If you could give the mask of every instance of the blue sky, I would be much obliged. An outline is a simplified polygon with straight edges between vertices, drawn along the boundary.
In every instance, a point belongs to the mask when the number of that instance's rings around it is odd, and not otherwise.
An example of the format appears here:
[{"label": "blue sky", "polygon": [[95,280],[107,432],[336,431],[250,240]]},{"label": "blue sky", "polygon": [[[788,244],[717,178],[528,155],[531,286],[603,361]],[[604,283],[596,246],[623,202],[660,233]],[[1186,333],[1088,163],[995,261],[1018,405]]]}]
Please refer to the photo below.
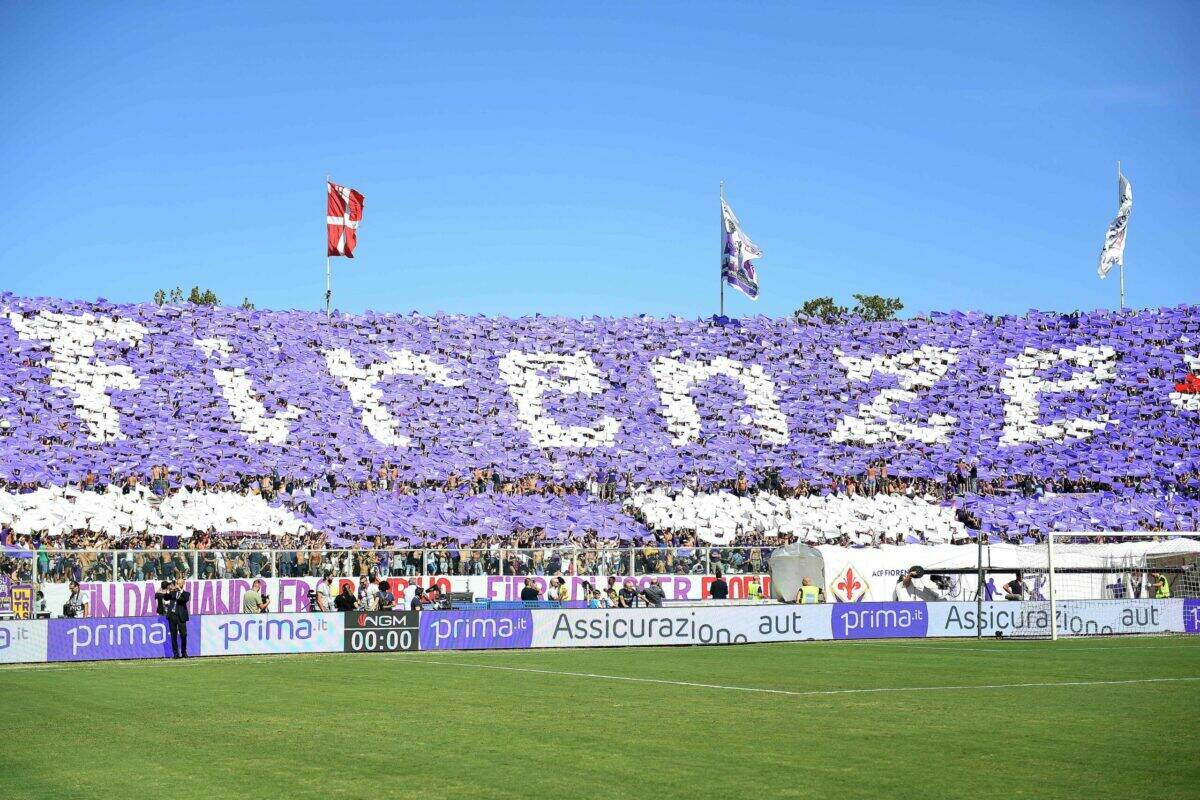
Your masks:
[{"label": "blue sky", "polygon": [[718,301],[718,183],[760,247],[761,300],[727,296],[729,313],[785,315],[809,297],[863,292],[901,296],[909,313],[958,308],[1000,313],[1116,306],[1118,282],[1095,277],[1097,253],[1116,204],[1115,160],[1121,159],[1136,196],[1126,256],[1129,304],[1138,307],[1200,302],[1200,6],[1195,3],[925,4],[679,3],[185,4],[18,3],[0,2],[0,158],[10,198],[0,222],[0,288],[22,295],[147,301],[157,287],[209,285],[228,303],[248,296],[261,307],[318,309],[323,302],[324,174],[362,190],[367,206],[356,260],[335,259],[335,305],[346,310],[589,315],[709,315]]}]

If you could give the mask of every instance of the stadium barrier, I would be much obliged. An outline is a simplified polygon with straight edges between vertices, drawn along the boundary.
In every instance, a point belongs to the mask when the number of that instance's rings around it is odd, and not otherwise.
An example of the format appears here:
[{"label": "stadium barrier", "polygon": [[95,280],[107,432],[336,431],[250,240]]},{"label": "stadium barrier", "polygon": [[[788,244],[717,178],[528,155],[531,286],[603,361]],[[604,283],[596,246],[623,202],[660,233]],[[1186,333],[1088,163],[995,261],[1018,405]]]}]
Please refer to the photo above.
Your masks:
[{"label": "stadium barrier", "polygon": [[[690,605],[629,609],[530,609],[319,613],[221,614],[193,616],[188,625],[190,656],[264,654],[687,645],[898,638],[969,637],[977,634],[1014,636],[1045,635],[1049,633],[1048,605],[1038,602],[970,602],[906,603],[887,602],[810,605]],[[170,656],[169,634],[164,617],[137,617],[0,621],[0,663],[49,662],[159,658]],[[1200,633],[1200,600],[1192,599],[1065,601],[1058,606],[1060,635],[1090,635],[1106,633]]]}]

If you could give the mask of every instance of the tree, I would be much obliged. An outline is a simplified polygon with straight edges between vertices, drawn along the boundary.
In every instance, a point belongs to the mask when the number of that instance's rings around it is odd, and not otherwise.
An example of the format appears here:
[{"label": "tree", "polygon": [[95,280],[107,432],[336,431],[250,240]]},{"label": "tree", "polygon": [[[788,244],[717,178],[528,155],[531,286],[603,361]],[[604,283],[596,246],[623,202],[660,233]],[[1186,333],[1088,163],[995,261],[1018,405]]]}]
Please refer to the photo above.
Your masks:
[{"label": "tree", "polygon": [[193,286],[188,297],[188,302],[195,305],[214,306],[219,306],[219,298],[209,289],[202,290],[197,286]]},{"label": "tree", "polygon": [[895,318],[897,313],[905,307],[900,299],[895,297],[884,297],[877,295],[871,295],[853,294],[856,304],[852,310],[852,314],[866,321],[873,322],[890,320]]},{"label": "tree", "polygon": [[250,301],[249,301],[248,297],[244,297],[244,298],[240,306],[241,309],[249,311],[255,309],[255,305]]},{"label": "tree", "polygon": [[181,287],[175,286],[169,293],[169,302],[173,304],[178,304],[182,303],[184,296]]},{"label": "tree", "polygon": [[799,322],[802,317],[816,318],[828,323],[839,321],[845,318],[847,311],[846,307],[836,305],[831,297],[818,297],[805,302],[800,309],[795,311],[794,315]]},{"label": "tree", "polygon": [[161,289],[156,290],[153,296],[153,302],[158,306],[162,306],[166,301],[166,293]]}]

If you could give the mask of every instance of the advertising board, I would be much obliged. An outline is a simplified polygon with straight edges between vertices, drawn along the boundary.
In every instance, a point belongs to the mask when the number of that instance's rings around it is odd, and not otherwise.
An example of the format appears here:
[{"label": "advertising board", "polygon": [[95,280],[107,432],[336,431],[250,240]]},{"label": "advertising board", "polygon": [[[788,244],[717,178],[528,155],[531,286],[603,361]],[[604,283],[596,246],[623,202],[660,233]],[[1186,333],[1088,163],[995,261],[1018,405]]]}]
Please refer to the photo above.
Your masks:
[{"label": "advertising board", "polygon": [[[1125,600],[1063,601],[1056,603],[1058,635],[1063,636],[1094,635],[1120,633],[1153,633],[1182,632],[1184,625],[1183,600],[1130,599]],[[1049,602],[983,602],[981,611],[972,603],[932,603],[927,605],[929,619],[926,636],[933,637],[974,636],[980,628],[984,636],[1049,636],[1051,632]]]},{"label": "advertising board", "polygon": [[780,641],[825,640],[832,639],[830,605],[762,605],[664,608],[539,610],[534,612],[533,647],[569,647],[721,644]]},{"label": "advertising board", "polygon": [[927,634],[929,612],[925,603],[875,602],[841,603],[831,606],[833,639],[906,638],[920,638]]},{"label": "advertising board", "polygon": [[289,653],[342,652],[344,645],[344,615],[339,613],[216,615],[201,617],[201,651],[204,656],[225,655]]},{"label": "advertising board", "polygon": [[45,621],[27,620],[19,621],[0,621],[0,663],[45,662],[48,656],[47,625]]},{"label": "advertising board", "polygon": [[1182,606],[1183,620],[1183,631],[1186,633],[1200,633],[1200,599],[1185,599]]},{"label": "advertising board", "polygon": [[505,649],[530,647],[533,634],[533,612],[526,610],[453,610],[422,612],[420,619],[420,650]]},{"label": "advertising board", "polygon": [[418,649],[420,632],[419,623],[420,612],[414,611],[401,612],[393,611],[375,612],[347,612],[344,616],[344,652],[385,652],[414,651]]},{"label": "advertising board", "polygon": [[[165,618],[160,616],[87,619],[57,618],[48,621],[48,661],[73,661],[152,658],[166,658],[172,655],[168,624]],[[200,650],[200,626],[197,618],[193,616],[187,624],[188,653],[197,656]]]}]

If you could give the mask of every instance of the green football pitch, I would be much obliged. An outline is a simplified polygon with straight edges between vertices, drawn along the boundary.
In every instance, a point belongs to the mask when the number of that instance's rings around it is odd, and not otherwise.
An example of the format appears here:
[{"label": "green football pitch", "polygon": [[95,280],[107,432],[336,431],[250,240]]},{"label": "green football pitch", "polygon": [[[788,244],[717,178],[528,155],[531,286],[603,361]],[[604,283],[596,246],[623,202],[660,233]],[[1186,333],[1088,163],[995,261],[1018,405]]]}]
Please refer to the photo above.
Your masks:
[{"label": "green football pitch", "polygon": [[1200,796],[1200,636],[1042,642],[967,640],[773,644],[713,647],[248,657],[185,660],[0,667],[0,798],[389,798],[415,795],[444,798],[859,798],[1069,798],[1115,797],[1194,798]]}]

